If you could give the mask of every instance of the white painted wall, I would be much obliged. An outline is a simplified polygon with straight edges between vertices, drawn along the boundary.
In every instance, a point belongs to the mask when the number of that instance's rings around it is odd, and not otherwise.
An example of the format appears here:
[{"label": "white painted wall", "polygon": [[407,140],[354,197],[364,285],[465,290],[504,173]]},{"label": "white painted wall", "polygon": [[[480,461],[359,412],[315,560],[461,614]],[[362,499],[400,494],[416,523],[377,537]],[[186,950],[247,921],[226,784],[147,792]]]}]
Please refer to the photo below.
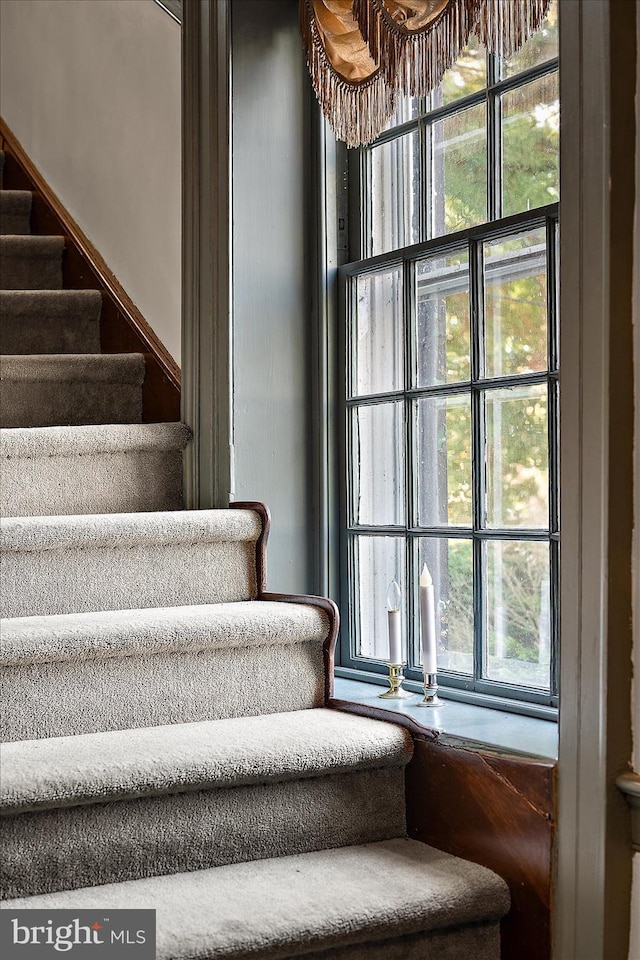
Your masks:
[{"label": "white painted wall", "polygon": [[181,204],[181,46],[179,25],[152,0],[0,0],[0,110],[4,119],[63,204],[95,246],[126,291],[175,359],[180,360]]}]

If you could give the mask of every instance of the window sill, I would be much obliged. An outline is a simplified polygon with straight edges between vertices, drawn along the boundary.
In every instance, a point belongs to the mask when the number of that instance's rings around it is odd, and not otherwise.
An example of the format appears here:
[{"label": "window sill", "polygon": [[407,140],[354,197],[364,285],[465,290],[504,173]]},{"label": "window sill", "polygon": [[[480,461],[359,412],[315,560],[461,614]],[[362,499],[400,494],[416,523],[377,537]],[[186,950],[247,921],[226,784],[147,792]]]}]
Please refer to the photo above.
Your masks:
[{"label": "window sill", "polygon": [[393,701],[380,700],[378,694],[388,688],[388,684],[376,684],[335,676],[334,699],[390,713],[389,719],[400,716],[411,721],[412,729],[420,728],[428,735],[436,734],[440,743],[477,750],[483,749],[502,754],[556,761],[558,750],[558,726],[554,721],[525,716],[448,699],[444,707],[427,709],[418,707],[419,695],[407,700]]}]

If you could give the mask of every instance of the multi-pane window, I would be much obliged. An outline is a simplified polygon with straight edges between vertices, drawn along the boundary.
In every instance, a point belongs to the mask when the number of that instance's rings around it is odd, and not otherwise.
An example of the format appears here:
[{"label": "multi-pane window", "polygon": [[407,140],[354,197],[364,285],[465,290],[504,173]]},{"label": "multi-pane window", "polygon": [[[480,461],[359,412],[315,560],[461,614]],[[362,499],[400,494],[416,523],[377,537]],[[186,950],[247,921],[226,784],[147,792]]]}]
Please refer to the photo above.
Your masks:
[{"label": "multi-pane window", "polygon": [[558,552],[557,453],[558,438],[557,261],[558,137],[558,77],[555,3],[544,27],[511,61],[501,62],[471,45],[429,99],[403,100],[390,127],[371,147],[359,151],[356,189],[361,199],[358,237],[362,258],[344,267],[345,502],[343,529],[345,580],[342,665],[381,672],[388,654],[385,600],[390,581],[397,580],[402,590],[410,676],[421,677],[417,582],[426,561],[436,586],[440,682],[459,689],[552,705],[556,702]]}]

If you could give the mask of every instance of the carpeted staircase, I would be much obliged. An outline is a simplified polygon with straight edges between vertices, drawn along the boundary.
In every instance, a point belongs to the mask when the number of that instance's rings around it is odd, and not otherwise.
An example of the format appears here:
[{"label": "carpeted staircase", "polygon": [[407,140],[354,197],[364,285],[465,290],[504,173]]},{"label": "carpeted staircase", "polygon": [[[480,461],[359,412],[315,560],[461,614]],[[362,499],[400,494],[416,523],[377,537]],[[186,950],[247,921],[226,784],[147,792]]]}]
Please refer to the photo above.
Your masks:
[{"label": "carpeted staircase", "polygon": [[265,593],[264,556],[267,516],[259,507],[183,511],[181,457],[190,435],[182,423],[141,424],[143,356],[99,354],[100,292],[62,290],[63,238],[30,236],[31,194],[3,189],[0,193],[1,421],[2,607],[2,884],[3,908],[154,908],[157,912],[157,958],[348,960],[495,959],[499,957],[499,922],[510,904],[505,883],[487,870],[406,838],[403,774],[412,754],[412,739],[402,727],[326,709],[337,614],[331,602]]}]

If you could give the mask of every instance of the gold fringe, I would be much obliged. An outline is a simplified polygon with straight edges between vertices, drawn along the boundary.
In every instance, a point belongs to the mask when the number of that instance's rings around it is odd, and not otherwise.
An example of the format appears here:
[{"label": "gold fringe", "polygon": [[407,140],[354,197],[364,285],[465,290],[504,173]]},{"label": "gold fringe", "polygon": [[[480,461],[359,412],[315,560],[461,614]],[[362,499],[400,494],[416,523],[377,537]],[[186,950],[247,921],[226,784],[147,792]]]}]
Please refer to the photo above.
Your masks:
[{"label": "gold fringe", "polygon": [[445,73],[456,61],[460,53],[467,43],[478,17],[478,0],[451,0],[439,15],[421,31],[409,31],[401,24],[396,22],[386,8],[383,0],[354,0],[353,6],[354,16],[369,47],[372,59],[381,66],[388,84],[409,96],[424,96],[440,84]]},{"label": "gold fringe", "polygon": [[348,81],[335,70],[326,53],[318,28],[311,0],[300,0],[299,10],[301,31],[306,50],[308,66],[314,90],[325,117],[338,139],[345,142],[348,147],[366,146],[381,133],[396,108],[397,94],[394,88],[388,84],[384,74],[379,67],[368,79],[358,82]]},{"label": "gold fringe", "polygon": [[491,53],[506,59],[511,58],[540,27],[548,12],[552,0],[483,0],[479,4],[478,19],[475,31],[480,41]]}]

